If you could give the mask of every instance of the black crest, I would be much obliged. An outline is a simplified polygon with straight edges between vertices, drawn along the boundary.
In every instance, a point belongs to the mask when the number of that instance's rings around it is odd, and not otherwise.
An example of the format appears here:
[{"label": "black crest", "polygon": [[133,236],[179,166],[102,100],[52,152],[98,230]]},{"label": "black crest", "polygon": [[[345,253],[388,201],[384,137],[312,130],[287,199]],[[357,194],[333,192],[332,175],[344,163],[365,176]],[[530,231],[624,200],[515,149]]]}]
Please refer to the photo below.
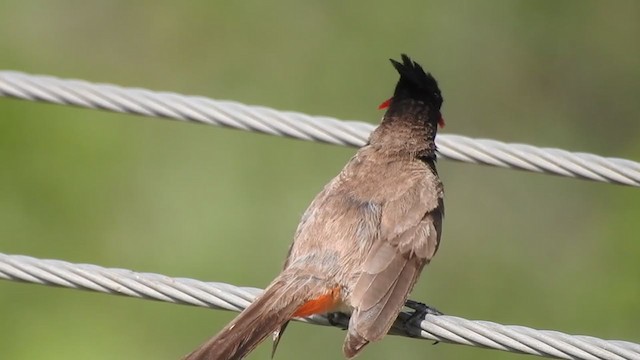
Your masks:
[{"label": "black crest", "polygon": [[420,65],[412,60],[406,55],[402,54],[402,63],[391,59],[390,60],[394,67],[400,75],[400,78],[395,89],[392,103],[399,103],[403,100],[410,99],[423,102],[434,110],[439,111],[442,105],[443,99],[436,80],[430,73],[426,73]]}]

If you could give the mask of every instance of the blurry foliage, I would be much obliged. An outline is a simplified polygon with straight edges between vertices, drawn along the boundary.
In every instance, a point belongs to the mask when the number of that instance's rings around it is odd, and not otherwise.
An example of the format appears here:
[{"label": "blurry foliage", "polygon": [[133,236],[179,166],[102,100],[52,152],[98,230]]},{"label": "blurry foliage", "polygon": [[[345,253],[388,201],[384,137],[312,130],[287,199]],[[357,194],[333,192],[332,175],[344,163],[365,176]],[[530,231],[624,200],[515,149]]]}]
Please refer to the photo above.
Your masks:
[{"label": "blurry foliage", "polygon": [[[435,74],[444,91],[447,132],[640,160],[640,3],[635,1],[397,1],[384,3],[263,1],[129,2],[23,1],[9,0],[0,3],[0,68],[180,92],[376,123],[382,114],[375,107],[390,95],[397,76],[386,59],[406,52]],[[0,100],[0,251],[252,286],[265,286],[280,268],[299,217],[312,198],[355,152],[351,149],[195,125],[5,99]],[[452,315],[640,342],[640,268],[640,194],[637,189],[441,161],[439,167],[447,192],[447,214],[441,250],[412,295]],[[5,282],[0,284],[0,357],[10,359],[176,359],[219,330],[235,314],[81,292]],[[366,349],[361,359],[508,359],[519,355],[391,337]],[[312,359],[341,358],[342,331],[295,324],[284,339],[277,359]],[[268,359],[269,345],[261,346],[250,358]]]}]

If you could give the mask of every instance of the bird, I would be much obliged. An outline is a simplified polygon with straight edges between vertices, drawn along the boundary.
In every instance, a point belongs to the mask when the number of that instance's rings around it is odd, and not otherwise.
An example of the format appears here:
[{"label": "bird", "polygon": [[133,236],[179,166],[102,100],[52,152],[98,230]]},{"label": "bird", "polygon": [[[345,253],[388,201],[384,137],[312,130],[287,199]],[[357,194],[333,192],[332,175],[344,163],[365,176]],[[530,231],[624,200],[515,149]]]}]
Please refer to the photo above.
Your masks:
[{"label": "bird", "polygon": [[379,106],[386,111],[379,126],[372,132],[367,142],[313,200],[303,215],[297,228],[282,271],[270,284],[260,296],[217,334],[186,356],[183,360],[241,360],[272,333],[274,340],[274,351],[288,323],[292,318],[323,314],[341,313],[350,315],[343,348],[344,356],[349,359],[359,354],[367,344],[382,339],[392,326],[424,268],[432,259],[439,248],[444,214],[444,189],[436,168],[436,133],[444,124],[441,110],[443,99],[436,79],[405,54],[401,54],[401,61],[389,59],[400,76],[391,98]]}]

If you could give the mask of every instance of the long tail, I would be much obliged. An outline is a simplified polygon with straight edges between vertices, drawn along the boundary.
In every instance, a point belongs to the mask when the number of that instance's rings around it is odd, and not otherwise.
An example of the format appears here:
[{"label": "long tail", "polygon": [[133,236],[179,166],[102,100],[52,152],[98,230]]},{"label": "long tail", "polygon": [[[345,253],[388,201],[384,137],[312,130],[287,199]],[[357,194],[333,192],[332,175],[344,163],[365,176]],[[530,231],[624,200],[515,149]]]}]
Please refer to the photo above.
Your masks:
[{"label": "long tail", "polygon": [[238,360],[243,358],[248,354],[269,335],[280,328],[284,323],[291,319],[299,308],[304,305],[307,299],[313,298],[319,289],[317,279],[309,278],[292,278],[283,273],[271,283],[265,292],[214,337],[186,356],[183,360]]}]

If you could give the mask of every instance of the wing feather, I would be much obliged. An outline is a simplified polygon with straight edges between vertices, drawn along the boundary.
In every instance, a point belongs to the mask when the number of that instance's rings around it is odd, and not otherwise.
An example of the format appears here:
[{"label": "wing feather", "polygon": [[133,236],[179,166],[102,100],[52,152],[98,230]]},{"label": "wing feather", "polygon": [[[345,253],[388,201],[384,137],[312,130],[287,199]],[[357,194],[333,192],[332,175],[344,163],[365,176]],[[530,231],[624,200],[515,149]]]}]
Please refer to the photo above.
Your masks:
[{"label": "wing feather", "polygon": [[353,289],[351,300],[354,308],[344,349],[346,355],[351,358],[368,342],[379,340],[388,332],[416,282],[423,268],[431,259],[437,250],[441,233],[442,218],[444,209],[441,192],[433,191],[434,187],[424,183],[427,179],[415,182],[403,195],[383,205],[380,228],[380,238],[372,247],[362,267],[362,272]]}]

